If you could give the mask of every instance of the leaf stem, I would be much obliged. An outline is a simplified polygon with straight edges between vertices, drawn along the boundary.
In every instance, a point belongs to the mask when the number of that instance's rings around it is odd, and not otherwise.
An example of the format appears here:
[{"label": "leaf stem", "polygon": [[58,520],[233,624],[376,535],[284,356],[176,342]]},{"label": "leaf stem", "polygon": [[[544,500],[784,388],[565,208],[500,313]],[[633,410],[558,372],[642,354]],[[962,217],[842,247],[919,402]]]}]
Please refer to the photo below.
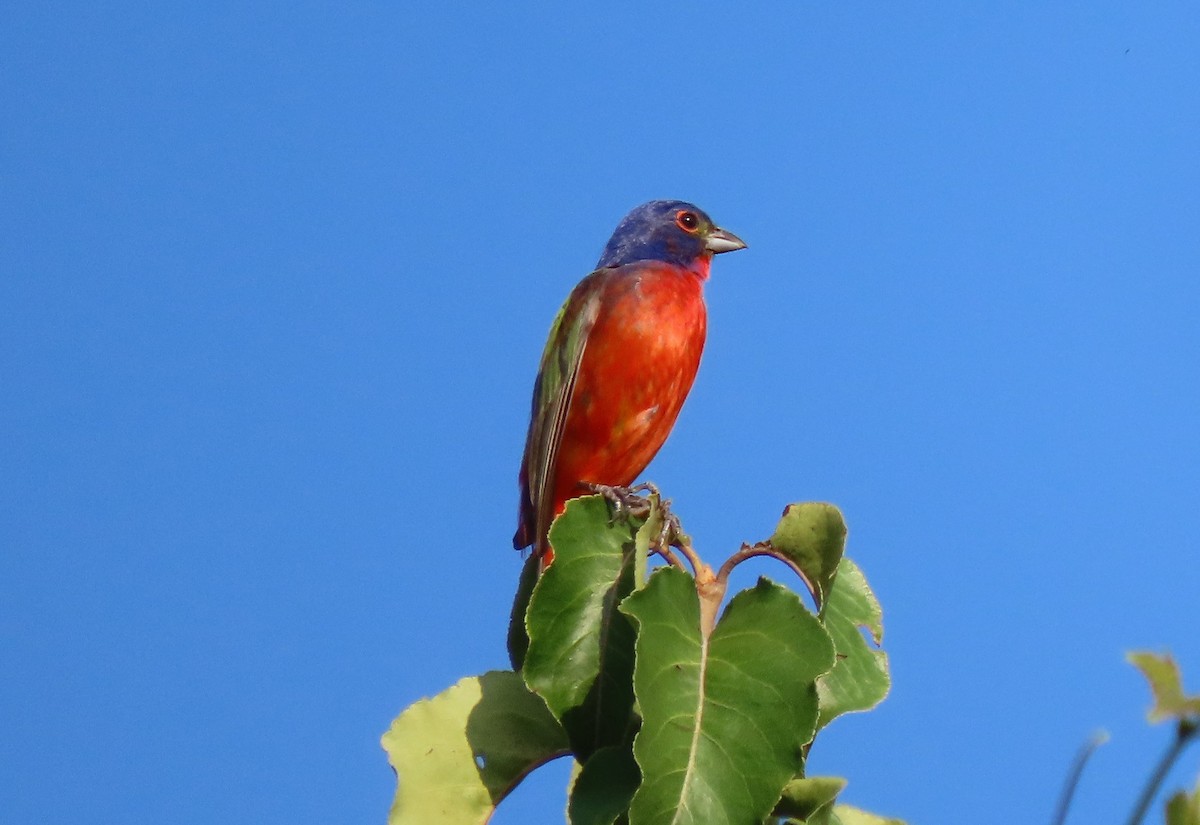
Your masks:
[{"label": "leaf stem", "polygon": [[1104,731],[1095,734],[1081,747],[1072,764],[1059,801],[1052,825],[1064,825],[1071,802],[1080,780],[1082,773],[1087,762],[1098,747],[1108,741],[1108,735]]},{"label": "leaf stem", "polygon": [[741,548],[727,559],[721,567],[717,575],[718,580],[727,581],[729,575],[736,566],[750,558],[761,556],[769,556],[782,562],[792,570],[806,585],[810,591],[815,593],[815,589],[799,566],[768,543],[763,542],[753,545],[743,544]]},{"label": "leaf stem", "polygon": [[704,564],[698,571],[695,579],[700,606],[700,626],[702,637],[707,640],[715,627],[718,611],[725,594],[727,582],[713,575],[712,568]]},{"label": "leaf stem", "polygon": [[657,545],[651,549],[663,558],[667,562],[671,565],[685,571],[686,573],[686,567],[676,554],[671,550],[670,546],[666,544]]},{"label": "leaf stem", "polygon": [[1138,825],[1145,816],[1163,781],[1178,757],[1200,729],[1200,719],[1186,717],[1179,720],[1174,739],[1151,775],[1128,821],[1128,825]]},{"label": "leaf stem", "polygon": [[697,578],[700,576],[701,572],[706,566],[703,561],[694,550],[689,542],[677,537],[673,543],[687,559],[693,570],[693,576]]}]

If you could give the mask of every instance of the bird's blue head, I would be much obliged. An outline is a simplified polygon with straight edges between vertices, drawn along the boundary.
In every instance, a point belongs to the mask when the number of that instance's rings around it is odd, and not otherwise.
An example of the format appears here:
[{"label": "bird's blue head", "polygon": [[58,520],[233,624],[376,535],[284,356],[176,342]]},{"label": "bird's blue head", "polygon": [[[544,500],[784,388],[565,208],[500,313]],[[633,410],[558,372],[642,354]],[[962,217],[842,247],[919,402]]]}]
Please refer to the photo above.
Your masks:
[{"label": "bird's blue head", "polygon": [[625,216],[608,242],[596,268],[615,267],[639,261],[660,261],[707,273],[707,265],[713,254],[745,248],[746,244],[735,235],[716,226],[705,212],[692,204],[676,200],[656,200],[638,206]]}]

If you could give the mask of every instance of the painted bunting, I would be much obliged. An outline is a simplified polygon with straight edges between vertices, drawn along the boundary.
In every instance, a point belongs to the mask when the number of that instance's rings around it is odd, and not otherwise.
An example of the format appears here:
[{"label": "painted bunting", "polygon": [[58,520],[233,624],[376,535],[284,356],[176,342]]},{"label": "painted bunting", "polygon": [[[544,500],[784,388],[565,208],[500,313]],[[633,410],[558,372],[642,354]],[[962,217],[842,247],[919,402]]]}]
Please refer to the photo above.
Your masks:
[{"label": "painted bunting", "polygon": [[543,569],[554,557],[546,536],[552,521],[569,499],[589,493],[586,483],[628,487],[658,452],[672,429],[697,372],[706,336],[706,309],[702,294],[714,254],[745,248],[746,244],[733,234],[716,226],[704,211],[683,201],[657,200],[636,207],[618,224],[595,269],[574,288],[552,325],[533,390],[532,411],[521,468],[518,526],[512,543],[517,550],[533,545]]}]

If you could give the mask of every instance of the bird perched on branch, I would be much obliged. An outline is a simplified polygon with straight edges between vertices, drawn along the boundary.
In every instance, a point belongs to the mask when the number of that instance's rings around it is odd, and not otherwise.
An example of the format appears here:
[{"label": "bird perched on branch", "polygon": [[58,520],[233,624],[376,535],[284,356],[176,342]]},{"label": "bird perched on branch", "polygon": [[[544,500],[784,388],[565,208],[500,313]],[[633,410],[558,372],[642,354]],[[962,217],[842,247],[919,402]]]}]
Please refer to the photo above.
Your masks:
[{"label": "bird perched on branch", "polygon": [[744,241],[715,225],[706,213],[688,202],[658,199],[635,208],[622,220],[607,244],[595,270],[574,288],[552,325],[534,386],[531,417],[521,468],[518,526],[513,542],[517,550],[533,545],[543,569],[554,559],[547,536],[551,523],[569,499],[589,493],[588,484],[627,488],[654,457],[670,433],[697,372],[706,336],[706,310],[702,294],[714,254],[746,248]]}]

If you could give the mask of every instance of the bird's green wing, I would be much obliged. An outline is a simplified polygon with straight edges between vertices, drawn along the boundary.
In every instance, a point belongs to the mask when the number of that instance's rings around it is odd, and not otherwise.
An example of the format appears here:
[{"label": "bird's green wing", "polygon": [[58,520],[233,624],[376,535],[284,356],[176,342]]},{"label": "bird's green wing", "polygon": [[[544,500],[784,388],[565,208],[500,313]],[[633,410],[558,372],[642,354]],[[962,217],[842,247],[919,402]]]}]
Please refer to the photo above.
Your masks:
[{"label": "bird's green wing", "polygon": [[513,543],[521,548],[532,543],[539,556],[544,550],[545,535],[554,516],[553,488],[558,453],[578,374],[589,336],[600,310],[604,270],[599,270],[581,281],[561,308],[551,328],[534,389],[531,418],[522,468],[522,497],[519,528]]}]

